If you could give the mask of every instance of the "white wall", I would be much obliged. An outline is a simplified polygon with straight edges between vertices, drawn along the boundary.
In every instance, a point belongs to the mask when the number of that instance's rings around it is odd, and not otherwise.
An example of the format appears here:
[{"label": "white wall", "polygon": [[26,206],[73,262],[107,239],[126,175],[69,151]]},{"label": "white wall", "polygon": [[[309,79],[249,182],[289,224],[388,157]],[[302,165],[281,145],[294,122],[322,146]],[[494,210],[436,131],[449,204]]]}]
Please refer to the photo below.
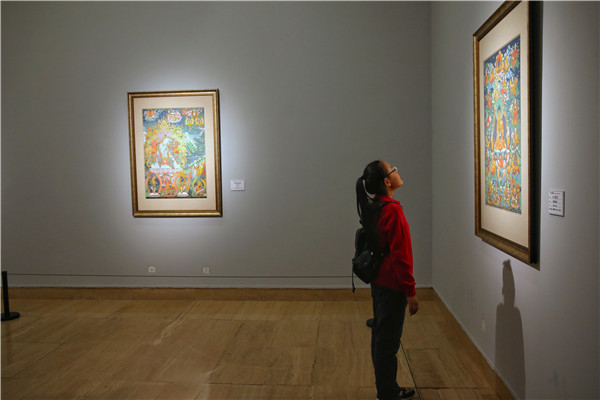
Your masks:
[{"label": "white wall", "polygon": [[[430,5],[426,3],[157,2],[2,2],[2,268],[9,271],[12,285],[99,286],[153,286],[350,287],[350,261],[357,224],[354,184],[366,164],[378,157],[398,166],[407,185],[398,196],[403,203],[413,234],[416,279],[421,286],[431,286],[431,230]],[[220,89],[224,218],[133,218],[131,214],[127,104],[127,91]],[[245,179],[246,192],[230,192],[230,179]],[[201,266],[211,266],[211,276],[202,276]],[[155,276],[146,274],[150,264],[158,268]]]},{"label": "white wall", "polygon": [[[543,67],[533,78],[541,82],[541,165],[540,261],[537,267],[526,265],[479,240],[474,234],[474,198],[472,68],[472,35],[501,2],[435,3],[432,7],[433,222],[433,285],[475,343],[520,399],[599,399],[599,251],[599,128],[599,3],[547,2],[542,7],[542,38],[541,47]],[[548,215],[547,194],[552,187],[566,190],[566,214],[563,218]]]}]

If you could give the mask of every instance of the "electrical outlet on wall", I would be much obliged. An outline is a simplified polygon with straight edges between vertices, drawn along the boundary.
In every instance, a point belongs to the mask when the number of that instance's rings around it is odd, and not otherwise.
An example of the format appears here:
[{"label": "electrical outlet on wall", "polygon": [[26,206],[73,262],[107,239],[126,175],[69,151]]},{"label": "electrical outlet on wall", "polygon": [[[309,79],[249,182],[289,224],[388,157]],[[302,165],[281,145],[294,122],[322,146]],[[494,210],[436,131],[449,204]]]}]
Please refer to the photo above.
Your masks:
[{"label": "electrical outlet on wall", "polygon": [[157,273],[156,272],[156,267],[154,266],[149,266],[148,269],[148,273],[151,274]]},{"label": "electrical outlet on wall", "polygon": [[202,273],[205,275],[209,275],[210,273],[210,267],[208,266],[203,266],[202,269]]}]

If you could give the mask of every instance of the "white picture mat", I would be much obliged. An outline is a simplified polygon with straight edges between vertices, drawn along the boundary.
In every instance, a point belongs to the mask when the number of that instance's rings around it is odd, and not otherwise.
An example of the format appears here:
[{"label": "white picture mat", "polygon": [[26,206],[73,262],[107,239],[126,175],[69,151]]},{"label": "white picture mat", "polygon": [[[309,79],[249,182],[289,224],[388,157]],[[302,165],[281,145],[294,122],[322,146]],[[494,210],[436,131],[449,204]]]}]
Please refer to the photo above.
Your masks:
[{"label": "white picture mat", "polygon": [[[479,42],[479,94],[479,109],[484,110],[484,95],[483,62],[519,35],[521,36],[520,60],[521,74],[520,78],[521,92],[521,122],[521,214],[499,209],[485,204],[486,193],[485,178],[485,140],[480,140],[480,173],[481,228],[506,238],[525,247],[529,247],[529,172],[529,106],[528,97],[529,77],[527,73],[529,69],[528,50],[529,43],[528,30],[528,10],[525,3],[520,3],[489,32]],[[480,134],[485,128],[485,119],[480,117]]]}]

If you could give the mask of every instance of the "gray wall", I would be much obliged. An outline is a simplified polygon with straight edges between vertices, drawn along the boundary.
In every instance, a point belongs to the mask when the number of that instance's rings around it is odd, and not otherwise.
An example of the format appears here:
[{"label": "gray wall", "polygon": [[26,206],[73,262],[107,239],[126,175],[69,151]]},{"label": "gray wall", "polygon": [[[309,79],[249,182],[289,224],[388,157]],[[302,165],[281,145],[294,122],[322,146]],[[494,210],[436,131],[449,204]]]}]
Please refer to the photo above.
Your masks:
[{"label": "gray wall", "polygon": [[[10,272],[12,285],[99,286],[164,286],[349,287],[354,232],[358,225],[353,184],[368,162],[380,158],[398,166],[407,185],[396,196],[403,202],[413,235],[416,279],[421,286],[431,286],[431,172],[430,5],[426,3],[359,3],[101,2],[2,2],[2,267]],[[127,91],[220,89],[224,218],[142,219],[131,216],[127,103]],[[229,191],[230,179],[245,179],[246,192]],[[201,266],[211,266],[211,276],[202,276]],[[148,276],[149,265],[157,267],[156,275]]]},{"label": "gray wall", "polygon": [[[474,236],[473,162],[472,35],[501,3],[497,2],[436,3],[432,8],[433,239],[433,283],[437,291],[491,364],[495,367],[520,399],[598,399],[599,354],[599,192],[599,25],[600,15],[598,2],[579,3],[543,2],[542,35],[542,71],[533,78],[541,81],[541,165],[540,262],[535,268],[520,262],[486,244]],[[566,214],[564,218],[548,215],[547,192],[555,187],[566,190]]]}]

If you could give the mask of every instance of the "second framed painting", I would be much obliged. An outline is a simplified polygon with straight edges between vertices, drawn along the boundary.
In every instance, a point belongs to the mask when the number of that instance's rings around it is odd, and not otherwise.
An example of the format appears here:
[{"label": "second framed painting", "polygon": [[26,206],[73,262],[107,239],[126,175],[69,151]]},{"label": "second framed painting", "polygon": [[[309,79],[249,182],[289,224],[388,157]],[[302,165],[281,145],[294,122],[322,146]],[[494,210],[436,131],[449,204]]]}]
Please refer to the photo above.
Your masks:
[{"label": "second framed painting", "polygon": [[133,217],[222,217],[222,202],[219,109],[219,90],[198,90],[196,91],[150,92],[129,92],[128,97],[130,149]]},{"label": "second framed painting", "polygon": [[475,165],[475,233],[484,241],[526,263],[532,263],[532,217],[533,213],[532,192],[532,154],[530,84],[530,3],[507,1],[473,34]]}]

